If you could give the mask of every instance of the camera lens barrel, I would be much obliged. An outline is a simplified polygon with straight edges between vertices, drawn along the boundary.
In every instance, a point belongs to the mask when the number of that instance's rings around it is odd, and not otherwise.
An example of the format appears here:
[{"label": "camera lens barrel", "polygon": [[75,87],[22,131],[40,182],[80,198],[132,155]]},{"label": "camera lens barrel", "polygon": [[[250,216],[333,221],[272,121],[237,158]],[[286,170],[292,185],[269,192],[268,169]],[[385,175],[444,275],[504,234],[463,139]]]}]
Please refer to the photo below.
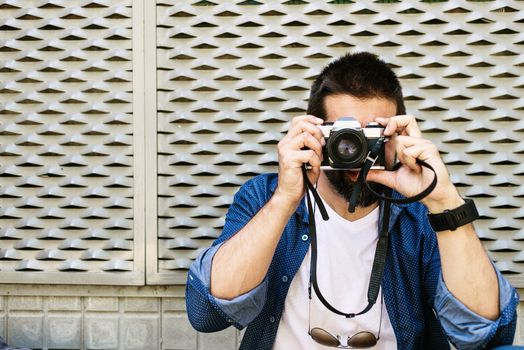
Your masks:
[{"label": "camera lens barrel", "polygon": [[368,149],[367,140],[362,130],[347,128],[335,131],[333,131],[329,138],[328,143],[326,146],[328,155],[332,168],[340,168],[347,169],[358,168],[365,160],[368,153]]},{"label": "camera lens barrel", "polygon": [[[383,136],[384,127],[375,122],[370,122],[363,129],[359,121],[353,117],[342,117],[333,122],[326,122],[319,127],[327,144],[322,148],[323,158],[320,168],[328,170],[359,170],[365,161],[370,150],[379,138]],[[383,147],[372,169],[385,169],[385,148]]]}]

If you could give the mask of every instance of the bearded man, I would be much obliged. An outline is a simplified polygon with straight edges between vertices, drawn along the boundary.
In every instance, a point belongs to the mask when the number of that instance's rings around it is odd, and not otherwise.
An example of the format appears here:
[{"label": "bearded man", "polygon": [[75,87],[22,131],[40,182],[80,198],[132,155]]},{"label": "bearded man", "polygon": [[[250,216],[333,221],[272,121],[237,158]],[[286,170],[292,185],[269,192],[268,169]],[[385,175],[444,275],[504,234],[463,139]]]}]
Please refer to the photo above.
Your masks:
[{"label": "bearded man", "polygon": [[[344,55],[324,68],[312,86],[307,115],[293,118],[288,131],[278,145],[279,174],[264,174],[249,180],[236,194],[227,214],[222,234],[191,266],[188,276],[186,298],[189,319],[194,328],[203,332],[219,331],[232,325],[240,329],[247,327],[240,349],[324,349],[328,346],[337,347],[387,349],[449,349],[449,341],[458,349],[488,348],[512,343],[515,331],[518,294],[494,267],[475,232],[473,221],[479,216],[473,202],[462,198],[450,178],[436,146],[422,136],[415,117],[406,114],[400,83],[386,63],[369,52]],[[365,185],[356,195],[356,208],[348,211],[359,175],[359,171],[331,169],[326,154],[325,126],[352,117],[364,130],[369,125],[377,125],[387,139],[383,169],[372,168],[366,175],[366,182],[375,184],[373,193]],[[391,204],[375,195],[381,189],[389,188],[391,198],[409,198],[424,192],[428,187],[432,190],[419,201],[408,205]],[[305,195],[316,190],[315,205],[306,206]],[[325,221],[316,206],[323,202],[330,220]],[[305,180],[317,185],[306,191]],[[387,237],[389,243],[381,245],[381,236]],[[392,169],[394,154],[398,160],[398,165]],[[352,152],[351,148],[342,146],[341,152]]]}]

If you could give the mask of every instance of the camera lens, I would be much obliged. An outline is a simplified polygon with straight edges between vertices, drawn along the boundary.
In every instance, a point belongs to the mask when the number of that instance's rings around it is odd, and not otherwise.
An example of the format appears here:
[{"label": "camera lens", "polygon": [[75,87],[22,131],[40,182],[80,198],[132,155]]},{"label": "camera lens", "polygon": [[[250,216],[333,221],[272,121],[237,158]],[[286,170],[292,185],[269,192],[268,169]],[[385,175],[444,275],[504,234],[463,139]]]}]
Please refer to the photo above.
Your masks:
[{"label": "camera lens", "polygon": [[367,141],[362,131],[349,128],[346,128],[335,132],[331,135],[327,146],[329,155],[332,160],[332,168],[351,169],[360,167],[367,155]]},{"label": "camera lens", "polygon": [[354,139],[350,137],[345,137],[343,136],[339,138],[338,143],[336,146],[337,148],[337,153],[341,159],[350,159],[358,152],[359,148]]}]

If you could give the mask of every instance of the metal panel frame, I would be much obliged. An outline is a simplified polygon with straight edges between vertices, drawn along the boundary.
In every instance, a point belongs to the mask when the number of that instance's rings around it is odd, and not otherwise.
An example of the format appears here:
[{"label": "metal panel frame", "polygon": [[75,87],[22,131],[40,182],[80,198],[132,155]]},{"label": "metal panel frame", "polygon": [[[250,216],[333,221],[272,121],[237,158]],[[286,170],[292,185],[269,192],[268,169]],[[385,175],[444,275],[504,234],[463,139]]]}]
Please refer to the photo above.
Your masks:
[{"label": "metal panel frame", "polygon": [[159,273],[157,268],[158,262],[158,208],[157,200],[158,196],[157,169],[157,89],[157,61],[156,6],[156,2],[149,1],[144,9],[145,37],[149,39],[145,43],[145,62],[151,63],[145,66],[145,114],[149,116],[148,121],[145,125],[145,133],[146,137],[145,146],[146,159],[145,160],[145,169],[155,169],[146,173],[146,205],[147,209],[146,220],[146,238],[147,242],[146,247],[146,284],[180,284],[184,281],[175,281],[169,276]]},{"label": "metal panel frame", "polygon": [[145,285],[145,175],[146,169],[143,165],[145,160],[144,146],[146,117],[144,107],[144,40],[144,24],[143,9],[145,0],[132,0],[132,46],[133,50],[132,57],[132,66],[133,72],[132,77],[133,94],[132,98],[133,142],[133,239],[134,246],[133,253],[133,271],[105,272],[62,272],[0,271],[0,283],[49,284],[116,285]]}]

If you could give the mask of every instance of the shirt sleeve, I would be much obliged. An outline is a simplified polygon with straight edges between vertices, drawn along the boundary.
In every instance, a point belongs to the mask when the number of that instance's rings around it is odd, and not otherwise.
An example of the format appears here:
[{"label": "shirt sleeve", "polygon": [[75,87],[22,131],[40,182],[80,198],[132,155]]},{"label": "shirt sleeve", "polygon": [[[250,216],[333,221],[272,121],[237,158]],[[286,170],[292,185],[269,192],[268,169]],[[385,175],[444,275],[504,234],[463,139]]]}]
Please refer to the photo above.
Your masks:
[{"label": "shirt sleeve", "polygon": [[245,183],[236,194],[226,216],[224,227],[221,234],[212,246],[201,252],[191,266],[188,275],[186,289],[186,304],[189,320],[194,328],[201,332],[212,332],[224,329],[232,325],[239,329],[244,328],[260,313],[265,303],[268,286],[267,277],[256,287],[252,290],[231,300],[224,300],[214,297],[210,292],[210,280],[213,257],[224,242],[229,239],[243,228],[256,214],[267,201],[269,193],[266,189],[268,182],[268,177],[258,176]]},{"label": "shirt sleeve", "polygon": [[214,306],[218,308],[220,312],[227,322],[234,325],[238,328],[242,328],[248,325],[260,312],[264,306],[267,290],[267,277],[256,287],[250,291],[231,300],[227,300],[214,297],[209,291],[212,260],[215,254],[222,245],[223,242],[204,250],[192,265],[189,274],[189,279],[198,279],[200,283],[208,292],[209,300]]},{"label": "shirt sleeve", "polygon": [[500,315],[498,319],[493,321],[485,318],[477,314],[470,310],[454,296],[448,289],[440,273],[435,298],[435,310],[443,327],[452,343],[459,349],[471,349],[484,348],[488,346],[511,344],[514,334],[516,323],[516,308],[519,301],[519,297],[516,291],[502,275],[496,268],[499,288],[499,295]]}]

